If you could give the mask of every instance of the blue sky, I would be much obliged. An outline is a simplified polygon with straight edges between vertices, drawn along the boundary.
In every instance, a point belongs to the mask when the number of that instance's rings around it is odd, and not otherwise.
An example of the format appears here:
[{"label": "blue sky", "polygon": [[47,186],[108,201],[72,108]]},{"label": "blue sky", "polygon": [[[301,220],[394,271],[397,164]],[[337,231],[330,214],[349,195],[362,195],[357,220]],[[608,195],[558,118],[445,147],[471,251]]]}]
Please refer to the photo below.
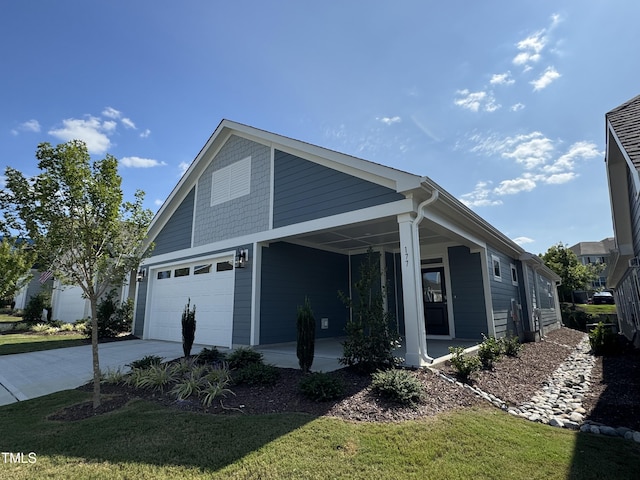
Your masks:
[{"label": "blue sky", "polygon": [[29,175],[37,173],[34,153],[39,142],[60,143],[76,137],[86,141],[95,159],[109,153],[119,158],[125,196],[130,199],[137,188],[145,191],[147,207],[157,210],[223,117],[421,175],[427,175],[524,248],[538,254],[558,242],[595,241],[613,235],[604,161],[606,112],[640,93],[640,28],[640,3],[636,0],[544,1],[389,1],[314,2],[115,0],[107,2],[24,0],[0,5],[0,173],[9,165]]}]

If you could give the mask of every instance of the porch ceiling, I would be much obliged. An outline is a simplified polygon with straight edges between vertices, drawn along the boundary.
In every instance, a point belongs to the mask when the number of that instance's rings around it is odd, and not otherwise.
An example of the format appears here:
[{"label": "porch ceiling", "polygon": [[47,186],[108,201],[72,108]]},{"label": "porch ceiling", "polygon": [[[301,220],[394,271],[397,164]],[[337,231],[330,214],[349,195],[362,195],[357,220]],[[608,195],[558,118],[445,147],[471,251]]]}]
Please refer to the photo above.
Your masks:
[{"label": "porch ceiling", "polygon": [[[361,250],[370,247],[384,247],[389,250],[400,249],[400,244],[398,223],[396,217],[388,217],[371,221],[345,225],[299,235],[285,240],[308,246],[344,253],[355,250]],[[425,219],[420,226],[420,244],[438,244],[452,241],[452,238],[436,232],[435,226]]]}]

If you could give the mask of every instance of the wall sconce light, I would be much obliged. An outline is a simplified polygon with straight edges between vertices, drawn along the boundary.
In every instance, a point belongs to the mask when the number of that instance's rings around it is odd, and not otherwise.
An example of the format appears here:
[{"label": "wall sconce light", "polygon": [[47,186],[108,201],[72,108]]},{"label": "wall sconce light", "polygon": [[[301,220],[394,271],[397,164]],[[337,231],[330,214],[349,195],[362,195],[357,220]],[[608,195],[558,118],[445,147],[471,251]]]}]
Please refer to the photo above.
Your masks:
[{"label": "wall sconce light", "polygon": [[145,278],[146,274],[146,270],[142,269],[137,272],[136,279],[137,282],[142,282]]},{"label": "wall sconce light", "polygon": [[238,268],[244,268],[249,259],[249,253],[248,249],[238,249],[236,253],[235,263],[235,267]]}]

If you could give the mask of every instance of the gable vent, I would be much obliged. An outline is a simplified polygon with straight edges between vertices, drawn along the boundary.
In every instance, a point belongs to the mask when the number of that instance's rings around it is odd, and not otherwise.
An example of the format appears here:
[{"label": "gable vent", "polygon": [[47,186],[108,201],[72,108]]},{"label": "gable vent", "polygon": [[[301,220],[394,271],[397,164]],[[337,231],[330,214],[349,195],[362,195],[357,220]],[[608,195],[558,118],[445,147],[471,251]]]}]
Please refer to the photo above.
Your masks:
[{"label": "gable vent", "polygon": [[250,194],[251,172],[251,156],[246,158],[213,172],[212,177],[211,206],[221,204],[230,200]]}]

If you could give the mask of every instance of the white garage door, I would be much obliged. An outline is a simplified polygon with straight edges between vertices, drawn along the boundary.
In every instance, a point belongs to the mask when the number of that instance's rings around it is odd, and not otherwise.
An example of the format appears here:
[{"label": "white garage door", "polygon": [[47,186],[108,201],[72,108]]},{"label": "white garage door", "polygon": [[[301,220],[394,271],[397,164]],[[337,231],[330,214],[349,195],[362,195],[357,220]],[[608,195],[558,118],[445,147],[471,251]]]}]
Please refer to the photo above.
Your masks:
[{"label": "white garage door", "polygon": [[90,305],[88,301],[84,298],[82,289],[78,286],[63,286],[57,283],[52,296],[52,304],[53,310],[52,315],[52,319],[69,323],[73,323],[77,321],[91,316]]},{"label": "white garage door", "polygon": [[225,257],[162,268],[151,271],[151,299],[148,305],[149,311],[148,323],[149,327],[148,338],[181,342],[182,338],[181,321],[182,313],[188,300],[196,307],[196,324],[195,343],[214,346],[232,347],[232,339],[234,280],[233,257]]}]

